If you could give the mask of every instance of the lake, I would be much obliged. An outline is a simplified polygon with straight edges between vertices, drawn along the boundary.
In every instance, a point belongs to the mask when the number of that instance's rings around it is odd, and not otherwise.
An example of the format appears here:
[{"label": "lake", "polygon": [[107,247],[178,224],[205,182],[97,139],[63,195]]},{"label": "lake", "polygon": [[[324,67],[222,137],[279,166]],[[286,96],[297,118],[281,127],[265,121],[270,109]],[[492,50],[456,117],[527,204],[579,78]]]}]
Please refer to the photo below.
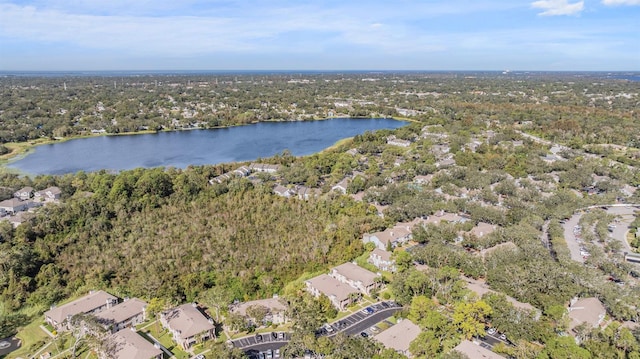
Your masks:
[{"label": "lake", "polygon": [[216,129],[163,132],[148,134],[113,136],[98,136],[39,146],[26,156],[6,165],[27,174],[62,174],[83,171],[89,172],[104,169],[118,171],[142,167],[170,166],[184,168],[190,165],[198,165],[248,161],[272,156],[288,149],[295,157],[316,153],[332,145],[339,140],[378,129],[393,129],[404,126],[406,122],[389,119],[361,119],[339,118],[320,121],[266,122],[243,126]]}]

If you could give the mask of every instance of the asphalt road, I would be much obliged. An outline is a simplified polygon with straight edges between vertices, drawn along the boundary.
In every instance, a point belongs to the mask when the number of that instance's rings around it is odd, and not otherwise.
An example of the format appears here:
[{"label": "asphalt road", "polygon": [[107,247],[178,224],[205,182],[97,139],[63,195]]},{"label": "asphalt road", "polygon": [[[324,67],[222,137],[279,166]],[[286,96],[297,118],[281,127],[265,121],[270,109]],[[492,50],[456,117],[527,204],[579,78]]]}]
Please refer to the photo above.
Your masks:
[{"label": "asphalt road", "polygon": [[[349,335],[358,335],[362,332],[366,332],[371,335],[367,330],[376,324],[388,318],[401,309],[401,307],[393,306],[395,307],[382,308],[372,314],[367,315],[361,319],[357,322],[341,330],[344,334]],[[365,315],[360,312],[355,314]]]},{"label": "asphalt road", "polygon": [[[274,349],[279,348],[285,344],[290,340],[290,334],[285,332],[275,332],[277,337],[274,337],[271,332],[267,333],[257,334],[245,337],[232,341],[233,345],[236,347],[244,349],[265,348],[260,350]],[[282,333],[285,337],[282,339],[278,339],[277,334]]]},{"label": "asphalt road", "polygon": [[[402,307],[393,302],[381,302],[368,306],[375,311],[370,315],[359,311],[330,324],[332,329],[330,333],[323,328],[319,334],[322,335],[333,336],[340,332],[350,335],[357,335],[378,323],[388,318],[401,309]],[[283,339],[279,339],[277,334],[275,338],[271,333],[258,334],[241,338],[231,341],[235,347],[243,349],[249,355],[256,355],[260,352],[264,352],[270,349],[273,350],[278,349],[287,344],[290,339],[289,333],[281,332],[285,335]],[[259,335],[260,339],[256,338]]]},{"label": "asphalt road", "polygon": [[20,340],[14,337],[10,337],[6,338],[0,339],[0,357],[2,357],[16,350],[20,347]]}]

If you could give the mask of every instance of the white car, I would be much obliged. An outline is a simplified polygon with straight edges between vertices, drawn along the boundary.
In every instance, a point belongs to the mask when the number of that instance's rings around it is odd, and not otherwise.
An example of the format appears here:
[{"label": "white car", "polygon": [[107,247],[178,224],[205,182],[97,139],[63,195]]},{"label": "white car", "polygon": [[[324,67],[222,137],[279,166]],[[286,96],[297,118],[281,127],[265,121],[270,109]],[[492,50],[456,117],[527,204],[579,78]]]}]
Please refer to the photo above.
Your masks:
[{"label": "white car", "polygon": [[496,333],[496,329],[494,328],[489,328],[487,331],[488,334],[491,335],[495,334]]}]

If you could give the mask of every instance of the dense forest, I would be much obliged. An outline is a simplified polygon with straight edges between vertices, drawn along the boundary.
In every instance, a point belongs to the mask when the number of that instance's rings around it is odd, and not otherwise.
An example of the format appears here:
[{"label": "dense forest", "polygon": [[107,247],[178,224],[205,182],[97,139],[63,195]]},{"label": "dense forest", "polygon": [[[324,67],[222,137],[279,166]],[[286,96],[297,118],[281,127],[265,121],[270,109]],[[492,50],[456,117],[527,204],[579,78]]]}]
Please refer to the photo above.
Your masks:
[{"label": "dense forest", "polygon": [[[413,229],[414,249],[395,253],[398,272],[387,277],[392,297],[405,308],[399,315],[411,319],[424,330],[410,351],[420,358],[456,358],[448,351],[462,339],[483,333],[486,322],[506,333],[515,345],[495,350],[515,358],[612,358],[640,357],[640,333],[620,326],[639,321],[640,295],[637,284],[640,269],[624,261],[621,245],[608,235],[607,227],[616,217],[599,208],[584,214],[580,226],[594,229],[583,236],[590,254],[583,264],[571,259],[562,224],[580,208],[615,203],[640,203],[640,173],[635,166],[640,158],[640,125],[637,83],[570,76],[523,78],[516,77],[407,74],[326,74],[298,76],[87,78],[2,78],[1,142],[81,135],[101,128],[111,132],[174,128],[186,124],[178,114],[191,105],[195,112],[188,123],[203,121],[209,126],[240,124],[239,114],[252,112],[251,121],[298,118],[302,114],[322,117],[333,114],[398,116],[400,112],[415,121],[397,130],[364,133],[329,150],[300,159],[284,153],[263,161],[283,166],[276,175],[259,174],[257,180],[240,177],[211,185],[208,180],[243,165],[195,166],[183,169],[161,168],[30,177],[0,171],[0,200],[8,199],[18,188],[58,186],[62,191],[62,202],[40,208],[32,219],[15,228],[7,221],[0,221],[0,337],[13,334],[54,304],[92,289],[104,289],[120,297],[138,297],[170,305],[198,300],[224,309],[231,302],[284,295],[295,313],[294,337],[285,351],[296,356],[308,349],[342,358],[361,357],[398,358],[361,338],[336,337],[332,342],[312,335],[319,324],[335,315],[301,293],[300,279],[357,258],[371,249],[362,244],[362,234],[384,230],[396,224],[447,212],[463,215],[465,223],[431,224]],[[564,340],[568,327],[565,307],[573,297],[596,296],[606,308],[610,325],[603,329],[581,328],[579,343]],[[304,200],[279,196],[272,191],[276,183],[291,188],[302,185],[318,189],[321,195]],[[465,289],[461,277],[484,280],[496,293],[479,297]],[[481,222],[496,229],[483,237],[470,234],[472,228]],[[346,195],[330,189],[343,178],[350,178]],[[407,148],[387,144],[390,136],[411,142]],[[533,310],[515,308],[504,295],[532,306]],[[562,146],[556,159],[545,158],[555,144]],[[207,303],[215,292],[219,303]],[[453,160],[454,165],[443,165],[443,159]]]}]

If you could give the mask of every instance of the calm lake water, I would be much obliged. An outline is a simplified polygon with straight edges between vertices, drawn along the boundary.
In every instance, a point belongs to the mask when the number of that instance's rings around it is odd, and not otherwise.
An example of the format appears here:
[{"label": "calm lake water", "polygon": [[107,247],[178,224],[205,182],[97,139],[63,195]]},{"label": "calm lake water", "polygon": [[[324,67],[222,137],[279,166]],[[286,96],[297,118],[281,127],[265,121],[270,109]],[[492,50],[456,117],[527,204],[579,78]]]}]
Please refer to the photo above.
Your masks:
[{"label": "calm lake water", "polygon": [[104,169],[117,171],[143,167],[171,166],[181,168],[191,165],[216,164],[229,162],[248,161],[271,156],[280,153],[286,149],[296,156],[309,155],[320,151],[332,145],[339,140],[378,129],[393,129],[404,126],[406,122],[389,119],[356,119],[343,118],[321,121],[291,122],[272,122],[220,129],[180,131],[149,134],[118,136],[99,136],[73,140],[47,145],[37,146],[34,151],[25,157],[7,165],[28,174],[56,174],[73,173],[81,170],[88,172]]}]

